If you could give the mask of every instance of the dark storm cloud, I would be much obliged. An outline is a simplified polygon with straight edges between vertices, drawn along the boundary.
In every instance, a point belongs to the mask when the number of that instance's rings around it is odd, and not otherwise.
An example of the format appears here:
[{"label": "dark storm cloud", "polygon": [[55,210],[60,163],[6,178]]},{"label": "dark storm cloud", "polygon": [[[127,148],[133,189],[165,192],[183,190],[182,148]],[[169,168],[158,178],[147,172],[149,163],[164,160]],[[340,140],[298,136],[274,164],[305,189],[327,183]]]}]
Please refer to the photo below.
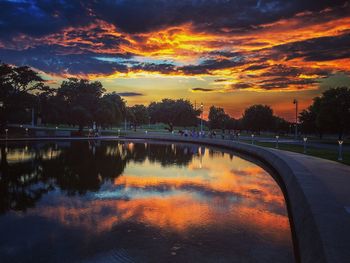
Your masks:
[{"label": "dark storm cloud", "polygon": [[248,83],[241,82],[241,83],[232,84],[231,87],[233,89],[246,89],[252,87],[252,84]]},{"label": "dark storm cloud", "polygon": [[206,92],[210,92],[215,90],[214,89],[208,88],[192,88],[192,91]]},{"label": "dark storm cloud", "polygon": [[278,64],[270,67],[268,71],[261,74],[261,76],[268,77],[295,77],[301,74],[303,70],[296,67],[291,67],[279,64]]},{"label": "dark storm cloud", "polygon": [[87,10],[80,1],[71,1],[57,0],[47,1],[43,0],[13,1],[8,1],[0,1],[0,38],[8,38],[16,34],[25,34],[33,36],[40,36],[54,32],[67,26],[74,26],[86,23],[92,20]]},{"label": "dark storm cloud", "polygon": [[115,72],[127,72],[129,68],[125,65],[120,63],[116,63],[97,60],[93,58],[93,54],[82,54],[62,55],[58,55],[49,47],[42,47],[38,48],[28,49],[20,51],[0,49],[0,57],[3,63],[12,63],[18,65],[29,65],[35,68],[43,71],[47,73],[80,75],[91,74],[111,74]]},{"label": "dark storm cloud", "polygon": [[292,59],[300,57],[304,58],[307,61],[323,61],[332,60],[350,57],[350,30],[344,34],[339,36],[329,37],[323,37],[302,41],[292,43],[275,47],[273,50],[284,56],[287,56],[287,59]]},{"label": "dark storm cloud", "polygon": [[213,57],[217,56],[221,57],[230,58],[238,57],[242,56],[242,54],[238,52],[222,51],[213,51],[208,53],[209,56],[215,56]]},{"label": "dark storm cloud", "polygon": [[139,70],[151,72],[156,72],[164,74],[168,74],[174,72],[175,70],[175,66],[171,64],[164,63],[160,64],[150,63],[140,63],[130,68],[137,71]]},{"label": "dark storm cloud", "polygon": [[331,73],[329,70],[325,70],[314,68],[316,69],[310,68],[306,68],[289,66],[279,64],[275,65],[274,65],[267,68],[266,72],[263,73],[258,76],[264,77],[268,77],[269,79],[282,80],[289,78],[294,78],[299,76],[303,74],[310,75],[316,75],[320,78],[328,77]]},{"label": "dark storm cloud", "polygon": [[256,64],[252,65],[246,68],[245,70],[258,70],[267,68],[270,66],[267,64]]},{"label": "dark storm cloud", "polygon": [[125,97],[131,97],[140,96],[144,96],[144,94],[135,92],[121,92],[116,94],[120,95],[118,96]]},{"label": "dark storm cloud", "polygon": [[298,79],[296,78],[294,79],[286,77],[281,77],[277,78],[273,78],[261,81],[258,82],[254,84],[243,82],[236,83],[231,85],[231,88],[234,90],[242,89],[242,90],[250,88],[257,88],[264,90],[284,89],[288,88],[292,86],[296,89],[302,89],[306,87],[304,86],[313,85],[319,83],[319,80],[313,79]]},{"label": "dark storm cloud", "polygon": [[294,0],[296,1],[274,0],[218,0],[214,1],[210,0],[184,0],[180,1],[162,0],[134,0],[130,1],[97,1],[90,4],[90,5],[97,17],[104,19],[119,26],[125,32],[134,33],[147,32],[166,27],[192,22],[198,30],[213,31],[225,28],[226,30],[239,31],[250,29],[264,23],[270,23],[282,18],[290,17],[298,13],[305,11],[320,11],[327,7],[340,6],[347,2],[343,0],[330,0],[310,1]]},{"label": "dark storm cloud", "polygon": [[258,84],[259,87],[265,90],[280,89],[287,88],[291,86],[292,85],[301,89],[304,88],[305,85],[311,85],[317,83],[319,83],[320,82],[314,79],[299,79],[297,80],[285,78],[281,78],[279,79],[273,79],[265,81],[262,82]]},{"label": "dark storm cloud", "polygon": [[[54,0],[8,1],[0,1],[0,36],[6,37],[5,32],[9,35],[20,33],[31,35],[41,35],[57,31],[66,26],[77,26],[87,24],[95,19],[100,19],[112,23],[124,32],[133,33],[147,32],[158,29],[190,22],[199,30],[212,31],[224,29],[228,30],[239,31],[250,29],[265,23],[270,23],[282,18],[287,18],[304,11],[319,11],[329,7],[338,7],[349,1],[339,0],[330,0],[308,1],[296,0],[292,1],[278,0],[188,0],[177,1],[167,0],[125,0],[111,1],[107,0],[95,1],[61,0]],[[339,7],[340,13],[345,11]]]},{"label": "dark storm cloud", "polygon": [[221,78],[223,79],[215,79],[214,82],[225,82],[229,79]]},{"label": "dark storm cloud", "polygon": [[221,59],[217,60],[213,59],[208,59],[197,65],[189,65],[181,67],[178,68],[178,70],[184,73],[189,75],[204,74],[210,74],[210,71],[215,70],[217,70],[229,68],[236,67],[244,64],[244,62],[239,60],[236,61],[227,59]]}]

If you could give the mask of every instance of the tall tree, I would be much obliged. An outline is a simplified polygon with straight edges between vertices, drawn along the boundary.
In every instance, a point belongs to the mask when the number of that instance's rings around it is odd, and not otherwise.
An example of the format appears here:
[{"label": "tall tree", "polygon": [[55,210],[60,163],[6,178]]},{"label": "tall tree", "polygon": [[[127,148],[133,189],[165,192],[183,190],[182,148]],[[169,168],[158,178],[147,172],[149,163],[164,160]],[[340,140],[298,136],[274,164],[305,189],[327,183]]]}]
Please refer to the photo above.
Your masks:
[{"label": "tall tree", "polygon": [[50,90],[50,88],[44,84],[44,80],[40,77],[38,73],[26,66],[20,67],[11,66],[6,64],[0,64],[0,120],[1,132],[8,121],[20,122],[25,121],[29,116],[29,109],[37,106],[37,100],[34,94],[44,92]]},{"label": "tall tree", "polygon": [[114,93],[110,93],[106,94],[99,100],[97,112],[96,110],[95,115],[95,119],[97,123],[102,125],[103,126],[108,126],[117,125],[121,122],[123,114],[125,107],[125,103],[123,100],[117,93],[113,92]]},{"label": "tall tree", "polygon": [[105,90],[100,82],[91,82],[87,80],[83,79],[70,78],[69,80],[63,81],[60,87],[57,91],[57,95],[66,111],[69,114],[66,114],[66,122],[70,124],[77,125],[79,126],[79,131],[81,132],[84,126],[90,124],[94,121],[94,117],[99,105],[99,100]]},{"label": "tall tree", "polygon": [[136,126],[143,124],[145,124],[149,122],[149,115],[147,107],[143,105],[138,104],[131,107],[130,108],[130,109],[133,114],[134,118],[133,119],[133,123],[136,130]]},{"label": "tall tree", "polygon": [[[315,100],[314,105],[315,107],[319,107],[319,111],[316,120],[316,124],[321,128],[333,133],[337,133],[340,140],[342,138],[344,133],[350,129],[350,88],[344,87],[339,87],[337,88],[332,88],[323,92],[320,98]],[[319,103],[319,105],[315,105],[315,103]]]},{"label": "tall tree", "polygon": [[246,109],[243,115],[242,119],[244,126],[247,130],[251,130],[251,131],[260,133],[260,131],[272,130],[274,126],[274,120],[273,111],[269,106],[265,105],[259,105],[253,105]]},{"label": "tall tree", "polygon": [[196,110],[190,102],[186,100],[180,99],[176,100],[168,99],[164,99],[160,102],[153,102],[149,105],[148,110],[152,122],[160,122],[169,124],[170,128],[168,129],[172,130],[173,125],[184,126],[192,126],[197,125],[198,119],[196,118],[200,115],[200,110]]},{"label": "tall tree", "polygon": [[278,116],[274,116],[274,126],[275,132],[279,134],[280,133],[288,133],[291,125],[288,121]]},{"label": "tall tree", "polygon": [[324,123],[322,122],[322,118],[319,118],[321,106],[321,101],[320,97],[315,97],[312,104],[306,109],[302,111],[299,115],[299,119],[302,132],[306,134],[318,133],[321,139],[322,139],[323,133],[326,129],[326,127],[323,127]]},{"label": "tall tree", "polygon": [[210,108],[208,117],[209,121],[209,125],[211,129],[225,129],[230,120],[230,116],[229,115],[225,113],[224,109],[219,107],[211,106]]}]

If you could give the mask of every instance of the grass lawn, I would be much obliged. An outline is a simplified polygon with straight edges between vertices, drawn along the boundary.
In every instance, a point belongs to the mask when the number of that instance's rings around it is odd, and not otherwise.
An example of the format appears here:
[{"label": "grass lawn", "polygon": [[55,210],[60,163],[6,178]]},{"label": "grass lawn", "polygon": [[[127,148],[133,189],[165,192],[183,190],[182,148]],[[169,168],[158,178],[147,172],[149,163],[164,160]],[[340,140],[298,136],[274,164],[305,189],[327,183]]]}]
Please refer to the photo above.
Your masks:
[{"label": "grass lawn", "polygon": [[[348,152],[343,151],[343,161],[338,161],[338,151],[331,150],[327,149],[319,149],[308,147],[306,155],[309,155],[321,158],[339,162],[348,165],[350,165],[350,153]],[[279,149],[282,150],[300,153],[304,154],[303,153],[304,148],[300,145],[295,145],[279,143]],[[275,148],[276,144],[275,143],[265,142],[255,142],[255,144],[261,146],[271,148]]]}]

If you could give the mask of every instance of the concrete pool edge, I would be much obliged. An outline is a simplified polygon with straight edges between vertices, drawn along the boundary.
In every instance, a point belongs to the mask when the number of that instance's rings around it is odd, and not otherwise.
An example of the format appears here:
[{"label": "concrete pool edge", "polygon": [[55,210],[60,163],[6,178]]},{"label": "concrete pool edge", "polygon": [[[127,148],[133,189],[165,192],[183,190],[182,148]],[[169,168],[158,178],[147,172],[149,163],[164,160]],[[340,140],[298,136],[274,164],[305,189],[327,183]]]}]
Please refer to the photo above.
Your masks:
[{"label": "concrete pool edge", "polygon": [[[282,189],[285,195],[289,215],[291,219],[291,226],[298,255],[296,255],[297,260],[303,262],[350,262],[350,215],[346,213],[344,207],[340,205],[330,191],[327,190],[327,186],[316,177],[298,158],[302,158],[302,155],[298,154],[296,159],[286,152],[261,147],[253,145],[226,140],[197,138],[185,137],[173,135],[142,134],[127,135],[123,138],[130,139],[142,139],[194,143],[225,148],[231,150],[243,153],[262,161],[276,171]],[[342,165],[334,162],[330,162],[333,166]],[[314,159],[319,161],[319,157]]]}]

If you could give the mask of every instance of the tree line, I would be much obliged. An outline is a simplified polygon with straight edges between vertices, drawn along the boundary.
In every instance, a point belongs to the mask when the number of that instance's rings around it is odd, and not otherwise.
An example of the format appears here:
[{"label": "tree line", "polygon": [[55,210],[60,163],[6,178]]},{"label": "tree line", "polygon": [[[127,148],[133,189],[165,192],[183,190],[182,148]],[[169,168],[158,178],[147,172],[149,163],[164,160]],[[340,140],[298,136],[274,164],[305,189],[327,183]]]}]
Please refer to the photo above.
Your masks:
[{"label": "tree line", "polygon": [[223,108],[212,106],[210,108],[208,118],[208,124],[211,129],[219,129],[226,130],[224,129],[235,130],[246,130],[255,133],[260,134],[260,132],[267,131],[279,133],[289,133],[291,123],[280,117],[274,115],[271,107],[266,105],[256,104],[258,105],[253,105],[247,108],[240,119],[235,119],[231,117],[226,113]]},{"label": "tree line", "polygon": [[318,134],[321,138],[326,133],[338,135],[339,139],[343,138],[344,134],[350,132],[350,88],[346,87],[340,87],[327,90],[322,93],[322,95],[313,99],[313,103],[306,109],[301,112],[299,116],[302,131],[306,134]]},{"label": "tree line", "polygon": [[81,132],[85,126],[91,127],[95,122],[97,126],[108,127],[118,125],[125,120],[134,127],[148,123],[156,123],[161,122],[169,125],[169,130],[172,130],[174,125],[181,126],[192,126],[196,125],[200,111],[195,109],[191,103],[187,100],[181,99],[174,100],[170,99],[164,99],[159,102],[153,102],[147,107],[143,105],[126,106],[126,101],[114,92],[108,94],[99,81],[91,81],[84,79],[71,78],[64,80],[58,88],[52,88],[45,84],[48,83],[35,71],[29,67],[25,66],[18,67],[5,64],[0,64],[0,119],[1,131],[3,134],[5,126],[9,123],[30,123],[32,116],[32,112],[34,112],[36,121],[40,120],[40,124],[66,124],[72,126],[78,126]]},{"label": "tree line", "polygon": [[[139,104],[130,107],[126,107],[126,101],[115,92],[107,93],[100,82],[74,78],[70,78],[63,81],[58,88],[49,87],[39,73],[26,66],[13,66],[2,63],[0,67],[0,132],[3,133],[7,123],[30,123],[34,111],[36,120],[43,124],[51,124],[55,125],[64,124],[78,127],[81,132],[85,126],[91,127],[94,123],[105,128],[119,125],[125,120],[136,129],[137,126],[154,123],[164,123],[168,125],[168,130],[172,131],[175,126],[188,127],[199,126],[202,109],[197,109],[190,101],[182,99],[164,99],[158,102],[152,102],[147,106]],[[299,118],[301,131],[306,134],[317,133],[321,136],[325,133],[336,133],[341,137],[349,130],[350,116],[350,88],[343,87],[326,90],[320,97],[314,98],[313,103],[309,108],[301,112]],[[246,130],[255,133],[266,131],[281,133],[290,133],[293,124],[280,117],[276,116],[270,106],[258,104],[248,107],[244,112],[241,118],[235,119],[231,117],[220,107],[211,106],[209,111],[208,120],[203,122],[210,129]]]}]

